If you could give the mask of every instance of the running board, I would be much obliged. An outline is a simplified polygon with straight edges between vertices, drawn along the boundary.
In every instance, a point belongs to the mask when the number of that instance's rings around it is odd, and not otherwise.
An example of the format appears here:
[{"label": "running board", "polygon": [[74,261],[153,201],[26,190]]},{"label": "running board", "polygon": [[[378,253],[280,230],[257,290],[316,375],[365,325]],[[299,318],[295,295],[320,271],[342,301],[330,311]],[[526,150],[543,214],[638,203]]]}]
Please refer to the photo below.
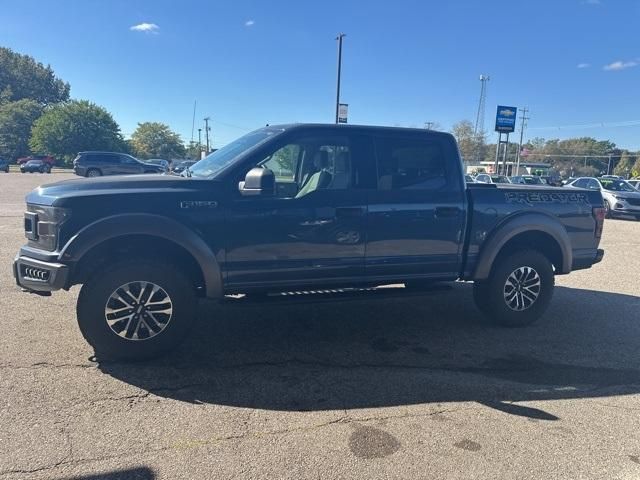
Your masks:
[{"label": "running board", "polygon": [[420,287],[388,286],[364,288],[343,288],[263,293],[230,295],[225,296],[220,303],[224,305],[254,305],[277,304],[295,304],[322,303],[397,298],[418,297],[450,290],[452,285],[444,284],[435,284],[430,286]]}]

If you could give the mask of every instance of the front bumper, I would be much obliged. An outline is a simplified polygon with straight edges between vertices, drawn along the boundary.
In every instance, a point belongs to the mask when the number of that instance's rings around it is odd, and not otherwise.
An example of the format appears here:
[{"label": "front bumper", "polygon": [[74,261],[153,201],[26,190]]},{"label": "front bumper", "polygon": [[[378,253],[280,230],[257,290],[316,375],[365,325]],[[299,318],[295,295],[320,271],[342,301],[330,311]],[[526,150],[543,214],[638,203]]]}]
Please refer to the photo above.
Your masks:
[{"label": "front bumper", "polygon": [[17,285],[31,292],[49,292],[61,289],[66,287],[69,274],[69,269],[67,265],[54,262],[38,260],[30,257],[20,256],[15,258],[13,265],[13,272]]},{"label": "front bumper", "polygon": [[629,215],[636,216],[640,215],[640,208],[636,207],[627,208],[623,207],[624,208],[611,208],[610,213],[614,215],[618,214],[623,215]]}]

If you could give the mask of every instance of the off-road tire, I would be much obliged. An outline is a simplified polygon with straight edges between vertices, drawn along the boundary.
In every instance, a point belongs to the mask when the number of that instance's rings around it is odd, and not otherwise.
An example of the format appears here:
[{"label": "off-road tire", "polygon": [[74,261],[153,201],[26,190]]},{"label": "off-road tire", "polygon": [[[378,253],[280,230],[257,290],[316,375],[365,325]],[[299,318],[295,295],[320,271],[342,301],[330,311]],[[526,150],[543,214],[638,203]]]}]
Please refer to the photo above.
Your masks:
[{"label": "off-road tire", "polygon": [[[554,274],[552,264],[546,256],[535,250],[524,250],[508,254],[503,258],[498,257],[495,262],[490,275],[486,282],[474,282],[474,299],[477,306],[484,314],[487,320],[494,324],[510,327],[523,327],[531,324],[541,317],[548,307],[552,297],[554,288]],[[531,282],[535,282],[535,277],[539,279],[539,287],[537,296],[531,304],[520,310],[516,310],[518,301],[509,303],[508,299],[512,298],[508,292],[513,292],[512,288],[507,286],[508,279],[514,279],[513,275],[517,275],[521,268],[532,276]],[[525,306],[532,291],[535,292],[537,288],[529,286],[529,290],[518,298],[522,299],[525,294]],[[523,285],[529,285],[525,281]]]},{"label": "off-road tire", "polygon": [[[94,349],[98,358],[136,360],[151,358],[167,352],[179,345],[189,331],[196,318],[197,312],[197,300],[193,283],[179,267],[169,264],[163,264],[153,260],[141,259],[120,262],[107,270],[100,272],[88,279],[81,289],[77,304],[77,320],[83,336]],[[141,322],[140,333],[141,339],[129,339],[116,332],[108,323],[106,310],[109,305],[113,305],[112,296],[120,287],[145,281],[159,287],[169,298],[172,311],[165,327],[159,327],[160,323],[153,323],[160,332],[144,339],[144,332],[152,333],[145,322]],[[142,317],[149,313],[140,308],[141,303],[131,302],[135,308],[124,313],[131,312],[138,308],[138,317]],[[154,314],[156,318],[160,316],[151,306],[145,307]],[[148,297],[149,306],[156,298],[157,293]],[[158,296],[162,304],[162,295]],[[164,304],[157,307],[165,308]],[[147,315],[147,321],[151,322]]]}]

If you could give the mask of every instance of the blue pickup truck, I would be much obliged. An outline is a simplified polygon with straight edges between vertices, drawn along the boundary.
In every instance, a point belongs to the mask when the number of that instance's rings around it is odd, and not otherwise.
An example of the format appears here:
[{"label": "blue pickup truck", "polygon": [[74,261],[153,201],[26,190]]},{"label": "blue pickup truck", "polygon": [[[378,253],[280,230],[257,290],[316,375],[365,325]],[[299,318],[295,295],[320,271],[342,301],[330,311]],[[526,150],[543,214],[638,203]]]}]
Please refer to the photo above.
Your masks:
[{"label": "blue pickup truck", "polygon": [[541,316],[551,301],[555,276],[587,268],[603,259],[599,247],[605,213],[601,192],[521,185],[466,184],[456,142],[451,135],[427,130],[361,126],[298,124],[266,127],[243,136],[176,175],[139,175],[70,180],[40,187],[28,195],[24,221],[27,244],[20,249],[13,266],[17,284],[27,291],[43,295],[82,284],[76,309],[80,329],[97,354],[121,358],[143,358],[163,353],[178,344],[195,320],[198,296],[224,301],[235,298],[259,301],[298,299],[376,290],[376,286],[405,283],[407,290],[437,281],[473,281],[475,302],[491,321],[507,326],[526,326]]}]

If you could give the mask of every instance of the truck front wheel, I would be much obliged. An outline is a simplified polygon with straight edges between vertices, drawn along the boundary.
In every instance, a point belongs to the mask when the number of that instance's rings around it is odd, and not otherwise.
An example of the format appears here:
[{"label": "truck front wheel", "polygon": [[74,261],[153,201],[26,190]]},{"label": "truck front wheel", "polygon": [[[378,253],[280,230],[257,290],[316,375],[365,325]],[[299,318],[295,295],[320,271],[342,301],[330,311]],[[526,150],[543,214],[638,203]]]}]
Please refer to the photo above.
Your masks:
[{"label": "truck front wheel", "polygon": [[552,264],[547,257],[535,250],[524,250],[508,254],[503,258],[498,258],[487,281],[474,283],[474,299],[477,306],[492,323],[510,327],[520,327],[529,325],[538,319],[546,310],[551,300],[554,287],[554,276]]},{"label": "truck front wheel", "polygon": [[98,358],[110,358],[135,360],[154,357],[175,348],[187,334],[197,314],[197,301],[193,284],[179,268],[168,264],[162,264],[149,260],[134,260],[116,264],[111,268],[92,277],[82,286],[77,303],[77,316],[80,329],[84,337],[94,349]]}]

